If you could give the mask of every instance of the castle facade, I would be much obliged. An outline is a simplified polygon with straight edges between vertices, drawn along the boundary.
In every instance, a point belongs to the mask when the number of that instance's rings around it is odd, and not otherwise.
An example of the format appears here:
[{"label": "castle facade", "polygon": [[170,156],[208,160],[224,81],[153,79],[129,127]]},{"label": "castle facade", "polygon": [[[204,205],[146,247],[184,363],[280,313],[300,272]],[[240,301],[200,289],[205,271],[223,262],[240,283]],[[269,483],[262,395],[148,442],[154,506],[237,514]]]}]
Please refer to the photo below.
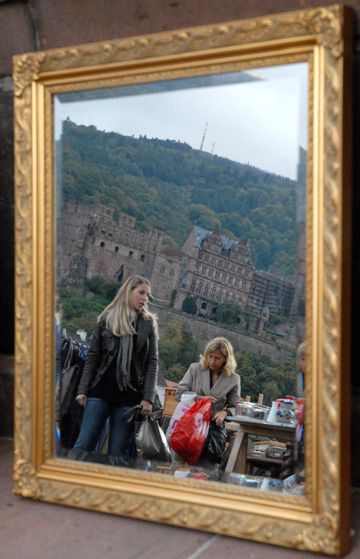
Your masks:
[{"label": "castle facade", "polygon": [[209,231],[194,224],[180,250],[162,244],[164,231],[156,226],[146,233],[136,229],[136,219],[121,212],[116,217],[113,209],[101,204],[95,205],[66,201],[62,208],[59,249],[59,275],[63,284],[69,285],[80,293],[83,289],[86,281],[98,276],[108,281],[122,281],[134,273],[150,278],[152,293],[161,305],[172,306],[177,310],[181,310],[185,298],[191,296],[197,305],[198,314],[206,316],[215,311],[218,304],[226,302],[237,304],[240,308],[260,317],[264,317],[264,311],[288,317],[292,317],[295,287],[292,283],[272,274],[255,270],[250,243],[227,238],[218,231]]}]

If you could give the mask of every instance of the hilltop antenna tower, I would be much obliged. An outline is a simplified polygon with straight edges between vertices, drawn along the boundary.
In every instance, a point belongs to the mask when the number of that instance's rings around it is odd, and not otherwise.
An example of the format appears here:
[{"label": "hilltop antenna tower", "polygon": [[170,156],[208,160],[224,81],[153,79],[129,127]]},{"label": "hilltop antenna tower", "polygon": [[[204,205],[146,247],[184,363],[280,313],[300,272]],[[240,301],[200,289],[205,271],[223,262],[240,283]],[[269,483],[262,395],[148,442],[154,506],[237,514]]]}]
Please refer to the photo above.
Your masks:
[{"label": "hilltop antenna tower", "polygon": [[202,141],[200,147],[200,152],[203,148],[203,146],[207,130],[208,123],[206,123],[204,133],[202,139]]}]

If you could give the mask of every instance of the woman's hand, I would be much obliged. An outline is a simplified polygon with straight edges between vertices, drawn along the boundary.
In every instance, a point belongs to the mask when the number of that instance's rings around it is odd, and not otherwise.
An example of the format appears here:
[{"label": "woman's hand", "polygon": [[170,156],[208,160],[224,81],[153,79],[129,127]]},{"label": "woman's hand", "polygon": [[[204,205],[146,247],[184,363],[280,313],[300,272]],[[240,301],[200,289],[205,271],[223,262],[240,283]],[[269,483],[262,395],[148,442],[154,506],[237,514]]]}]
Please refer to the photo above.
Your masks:
[{"label": "woman's hand", "polygon": [[213,404],[216,400],[216,398],[208,396],[197,396],[196,401],[199,401],[203,399],[210,399],[212,402]]},{"label": "woman's hand", "polygon": [[150,401],[146,400],[142,400],[140,403],[140,404],[142,407],[140,411],[140,414],[145,415],[150,415],[152,412],[152,404]]},{"label": "woman's hand", "polygon": [[222,410],[215,413],[212,419],[217,425],[222,425],[227,415],[227,411],[226,410]]},{"label": "woman's hand", "polygon": [[84,407],[86,406],[87,400],[87,396],[84,394],[78,394],[76,397],[76,402],[77,400],[78,404]]}]

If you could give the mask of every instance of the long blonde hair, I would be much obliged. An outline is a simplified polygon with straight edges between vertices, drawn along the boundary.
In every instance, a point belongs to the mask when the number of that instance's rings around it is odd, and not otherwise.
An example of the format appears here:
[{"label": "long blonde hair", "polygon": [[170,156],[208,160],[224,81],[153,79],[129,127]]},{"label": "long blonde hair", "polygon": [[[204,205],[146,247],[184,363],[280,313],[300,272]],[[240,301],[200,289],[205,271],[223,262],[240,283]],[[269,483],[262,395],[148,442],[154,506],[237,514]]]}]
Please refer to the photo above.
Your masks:
[{"label": "long blonde hair", "polygon": [[234,374],[237,366],[232,345],[226,338],[218,337],[211,340],[207,345],[204,352],[204,355],[200,355],[200,364],[204,371],[209,368],[208,361],[208,355],[212,352],[217,350],[223,355],[226,360],[226,362],[223,368],[223,373],[227,376]]},{"label": "long blonde hair", "polygon": [[[136,333],[134,326],[136,322],[137,313],[133,306],[132,299],[132,291],[140,285],[144,283],[150,288],[150,283],[148,279],[144,277],[136,275],[131,275],[120,288],[113,300],[102,312],[98,317],[98,321],[105,319],[106,325],[116,336],[131,335]],[[156,334],[158,337],[157,316],[150,312],[145,304],[138,312],[144,320],[152,320]]]}]

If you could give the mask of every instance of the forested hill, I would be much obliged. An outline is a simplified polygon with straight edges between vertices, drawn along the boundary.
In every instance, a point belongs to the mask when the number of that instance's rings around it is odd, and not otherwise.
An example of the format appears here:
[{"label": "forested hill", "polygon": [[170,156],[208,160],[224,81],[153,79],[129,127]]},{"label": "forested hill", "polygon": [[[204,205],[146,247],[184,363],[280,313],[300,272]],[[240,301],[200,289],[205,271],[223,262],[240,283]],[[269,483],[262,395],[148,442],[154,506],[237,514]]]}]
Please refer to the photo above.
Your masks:
[{"label": "forested hill", "polygon": [[296,226],[295,221],[295,181],[198,150],[193,149],[187,144],[171,140],[148,139],[144,137],[136,138],[100,131],[93,126],[79,126],[67,119],[64,123],[62,141],[62,181],[64,197],[88,203],[101,202],[137,218],[137,227],[147,230],[153,226],[160,226],[166,231],[165,242],[175,247],[181,245],[195,220],[199,226],[209,230],[219,229],[222,235],[251,241],[257,269],[267,269],[272,265],[290,279],[294,272]]}]

